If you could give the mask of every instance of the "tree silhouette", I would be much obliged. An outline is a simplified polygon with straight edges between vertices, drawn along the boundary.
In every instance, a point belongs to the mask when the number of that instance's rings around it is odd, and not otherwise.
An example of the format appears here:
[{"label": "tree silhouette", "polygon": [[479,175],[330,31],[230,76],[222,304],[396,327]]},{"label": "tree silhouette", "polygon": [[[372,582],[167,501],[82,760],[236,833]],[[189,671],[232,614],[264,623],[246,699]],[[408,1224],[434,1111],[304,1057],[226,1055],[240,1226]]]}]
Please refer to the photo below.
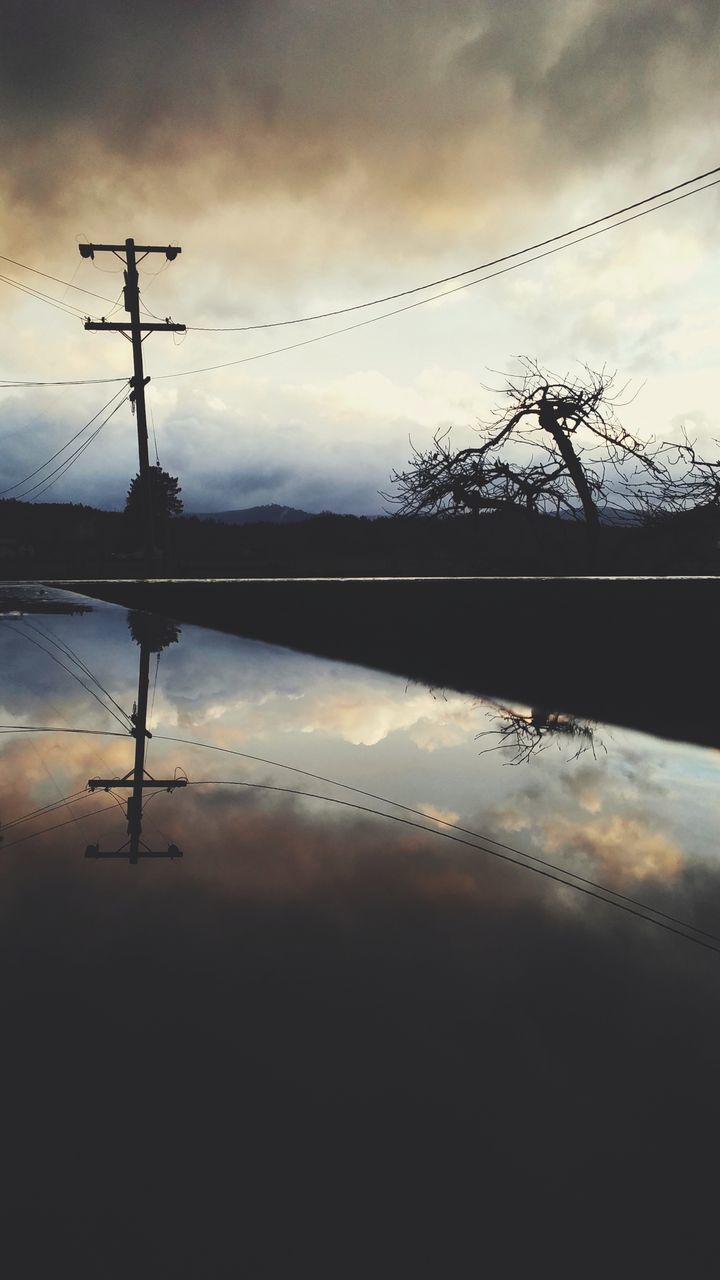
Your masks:
[{"label": "tree silhouette", "polygon": [[[157,529],[161,529],[169,517],[180,515],[185,507],[179,495],[181,490],[177,477],[173,477],[159,466],[149,468],[153,514]],[[143,494],[141,477],[138,473],[131,482],[126,499],[125,513],[133,525],[140,528],[143,520]]]},{"label": "tree silhouette", "polygon": [[717,519],[720,514],[720,458],[710,461],[698,456],[695,443],[683,426],[681,442],[664,442],[662,448],[664,463],[662,471],[651,479],[636,496],[636,505],[639,515],[647,521],[675,516],[686,516],[693,514]]},{"label": "tree silhouette", "polygon": [[515,506],[531,514],[565,515],[583,519],[592,530],[598,526],[601,511],[611,497],[627,506],[629,484],[664,480],[663,451],[653,440],[642,441],[622,426],[615,413],[622,390],[615,392],[613,375],[604,370],[595,373],[585,365],[580,376],[558,378],[523,356],[518,374],[510,375],[499,393],[503,398],[491,421],[477,429],[482,441],[475,446],[454,451],[450,443],[450,429],[436,434],[432,447],[426,451],[414,450],[407,470],[390,475],[397,492],[386,496],[399,507],[399,514],[440,514],[493,512]]}]

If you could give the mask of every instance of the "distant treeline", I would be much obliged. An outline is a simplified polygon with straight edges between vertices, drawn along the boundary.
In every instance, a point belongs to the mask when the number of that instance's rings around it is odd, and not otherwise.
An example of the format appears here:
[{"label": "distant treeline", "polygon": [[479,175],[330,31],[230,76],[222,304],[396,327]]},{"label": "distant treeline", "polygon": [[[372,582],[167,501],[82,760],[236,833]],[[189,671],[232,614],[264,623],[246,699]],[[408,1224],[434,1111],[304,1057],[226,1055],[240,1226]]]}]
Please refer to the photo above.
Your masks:
[{"label": "distant treeline", "polygon": [[[716,510],[705,509],[665,518],[643,527],[601,527],[595,548],[590,548],[584,524],[510,510],[490,515],[437,518],[417,516],[367,518],[326,513],[293,525],[265,523],[233,525],[196,517],[175,517],[164,525],[164,569],[175,576],[293,576],[574,574],[597,573],[683,573],[712,574],[720,572],[720,519]],[[142,558],[136,531],[126,515],[75,504],[35,504],[0,500],[0,577],[138,576]]]}]

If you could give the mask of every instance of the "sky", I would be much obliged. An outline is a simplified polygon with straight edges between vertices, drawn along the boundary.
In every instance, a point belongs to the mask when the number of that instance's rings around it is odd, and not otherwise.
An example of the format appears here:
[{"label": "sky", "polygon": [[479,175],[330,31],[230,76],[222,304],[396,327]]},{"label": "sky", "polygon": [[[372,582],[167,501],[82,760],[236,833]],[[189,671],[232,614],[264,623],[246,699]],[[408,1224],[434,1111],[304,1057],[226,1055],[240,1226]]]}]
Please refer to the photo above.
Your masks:
[{"label": "sky", "polygon": [[[391,472],[448,425],[462,444],[494,408],[503,374],[524,354],[559,372],[606,366],[634,394],[621,419],[638,434],[677,441],[684,426],[705,454],[716,458],[720,426],[715,377],[720,279],[716,245],[718,186],[572,248],[415,309],[289,351],[264,353],[375,317],[393,304],[332,319],[248,333],[194,331],[282,321],[334,310],[423,284],[532,244],[715,167],[718,161],[720,15],[715,0],[516,0],[365,0],[244,0],[124,0],[79,0],[48,6],[35,0],[0,0],[4,36],[0,53],[0,254],[106,298],[108,303],[1,261],[0,273],[93,317],[107,314],[122,288],[121,263],[107,254],[81,260],[78,241],[179,244],[183,252],[170,264],[158,255],[141,266],[141,301],[156,314],[189,325],[188,335],[153,334],[145,344],[154,458],[179,479],[188,511],[210,511],[276,502],[316,511],[382,512]],[[131,373],[129,344],[118,334],[84,332],[80,314],[68,314],[0,280],[4,341],[0,381],[118,378]],[[15,485],[54,453],[107,402],[115,385],[0,389],[1,490]],[[126,405],[44,498],[120,508],[137,463],[135,424]],[[186,372],[233,361],[247,361],[200,374]]]}]

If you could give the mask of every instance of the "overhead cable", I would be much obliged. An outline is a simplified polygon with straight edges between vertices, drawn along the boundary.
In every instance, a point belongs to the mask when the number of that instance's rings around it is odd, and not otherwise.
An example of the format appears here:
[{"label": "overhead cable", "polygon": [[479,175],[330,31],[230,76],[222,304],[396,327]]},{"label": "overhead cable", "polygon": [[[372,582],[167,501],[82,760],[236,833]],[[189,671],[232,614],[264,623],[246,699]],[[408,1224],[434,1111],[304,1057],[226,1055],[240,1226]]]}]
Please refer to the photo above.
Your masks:
[{"label": "overhead cable", "polygon": [[126,401],[121,400],[96,429],[67,459],[29,490],[17,495],[18,500],[23,500],[33,493],[35,494],[33,501],[36,501],[59,481],[96,439],[108,422]]},{"label": "overhead cable", "polygon": [[275,328],[330,318],[393,301],[439,286],[528,254],[605,222],[664,197],[713,175],[720,173],[720,166],[616,210],[524,248],[455,273],[426,283],[367,301],[320,313],[285,320],[240,326],[186,326],[188,331],[207,332],[245,332]]},{"label": "overhead cable", "polygon": [[4,261],[47,279],[60,284],[91,297],[106,302],[111,302],[112,300],[103,295],[99,295],[94,292],[78,286],[71,281],[69,282],[39,270],[26,264],[0,254],[0,260]]},{"label": "overhead cable", "polygon": [[7,276],[0,274],[0,281],[18,290],[59,310],[75,319],[82,320],[83,314],[80,309],[45,294]]},{"label": "overhead cable", "polygon": [[[186,376],[228,368],[266,358],[337,336],[429,303],[536,261],[696,194],[718,185],[720,178],[666,200],[661,198],[720,172],[719,166],[666,189],[521,250],[431,282],[361,303],[317,314],[255,325],[223,327],[186,326],[188,331],[225,332],[247,332],[285,326],[345,314],[409,296],[505,262],[511,264],[479,278],[362,321],[294,343],[230,361],[156,376],[155,380]],[[0,388],[26,388],[51,386],[108,384],[126,380],[117,377],[79,380],[22,380],[0,379]],[[580,237],[577,233],[592,227],[598,228]],[[556,246],[539,253],[533,251],[547,245]],[[627,217],[617,216],[634,209],[640,210]],[[68,282],[58,281],[72,287]]]},{"label": "overhead cable", "polygon": [[[0,498],[23,486],[42,471],[61,454],[91,426],[97,419],[123,392],[117,391],[82,428],[42,464],[20,481],[0,492]],[[123,383],[127,383],[127,379],[123,379]]]},{"label": "overhead cable", "polygon": [[368,326],[382,320],[395,316],[472,287],[557,253],[696,194],[720,184],[720,177],[702,187],[684,193],[651,208],[645,209],[559,245],[510,264],[476,279],[464,282],[451,288],[343,327],[273,349],[228,361],[207,366],[154,376],[154,381],[193,375],[241,365],[300,348]]},{"label": "overhead cable", "polygon": [[0,733],[11,734],[22,732],[28,733],[79,734],[98,736],[109,736],[126,738],[127,734],[113,731],[62,726],[37,726],[13,724],[9,725],[0,725]]},{"label": "overhead cable", "polygon": [[8,843],[3,845],[0,852],[3,852],[10,848],[66,826],[104,812],[115,812],[114,806],[106,805],[100,808],[92,810],[88,813],[78,815],[61,823],[59,823],[35,833],[21,837]]},{"label": "overhead cable", "polygon": [[116,376],[114,377],[65,380],[20,380],[0,379],[0,389],[71,386],[106,385],[118,383],[128,383],[127,376]]}]

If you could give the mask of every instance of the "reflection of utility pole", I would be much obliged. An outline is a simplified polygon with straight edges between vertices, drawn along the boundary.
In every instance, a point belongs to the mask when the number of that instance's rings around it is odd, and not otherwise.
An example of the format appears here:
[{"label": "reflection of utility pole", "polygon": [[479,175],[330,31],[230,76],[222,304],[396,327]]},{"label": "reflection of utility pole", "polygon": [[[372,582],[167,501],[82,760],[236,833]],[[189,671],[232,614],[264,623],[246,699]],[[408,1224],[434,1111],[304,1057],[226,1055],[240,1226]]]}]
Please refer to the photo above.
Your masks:
[{"label": "reflection of utility pole", "polygon": [[[125,273],[124,305],[131,318],[129,322],[114,322],[103,319],[97,323],[86,319],[84,326],[86,330],[106,330],[120,332],[131,341],[133,350],[134,375],[131,381],[133,392],[131,397],[136,407],[139,460],[143,509],[146,568],[152,567],[155,554],[153,504],[150,471],[145,396],[145,385],[150,379],[143,376],[142,336],[152,332],[186,332],[186,325],[171,322],[141,323],[140,314],[138,264],[150,253],[164,253],[170,262],[182,251],[179,247],[167,246],[135,245],[133,238],[128,238],[123,245],[97,244],[78,244],[81,257],[93,259],[96,252],[112,252],[126,264]],[[142,255],[138,260],[136,254]]]},{"label": "reflection of utility pole", "polygon": [[170,791],[187,785],[187,778],[155,779],[145,770],[146,741],[152,736],[147,729],[147,709],[151,645],[148,640],[141,638],[137,703],[132,718],[134,724],[135,750],[134,766],[124,777],[115,779],[93,778],[88,781],[88,789],[92,792],[101,789],[107,791],[116,788],[126,788],[130,790],[126,807],[129,841],[118,851],[101,851],[98,845],[88,845],[85,856],[89,858],[128,858],[131,863],[137,863],[140,858],[177,858],[183,856],[181,851],[172,843],[166,851],[152,851],[142,844],[142,813],[143,793],[145,789],[163,789]]}]

